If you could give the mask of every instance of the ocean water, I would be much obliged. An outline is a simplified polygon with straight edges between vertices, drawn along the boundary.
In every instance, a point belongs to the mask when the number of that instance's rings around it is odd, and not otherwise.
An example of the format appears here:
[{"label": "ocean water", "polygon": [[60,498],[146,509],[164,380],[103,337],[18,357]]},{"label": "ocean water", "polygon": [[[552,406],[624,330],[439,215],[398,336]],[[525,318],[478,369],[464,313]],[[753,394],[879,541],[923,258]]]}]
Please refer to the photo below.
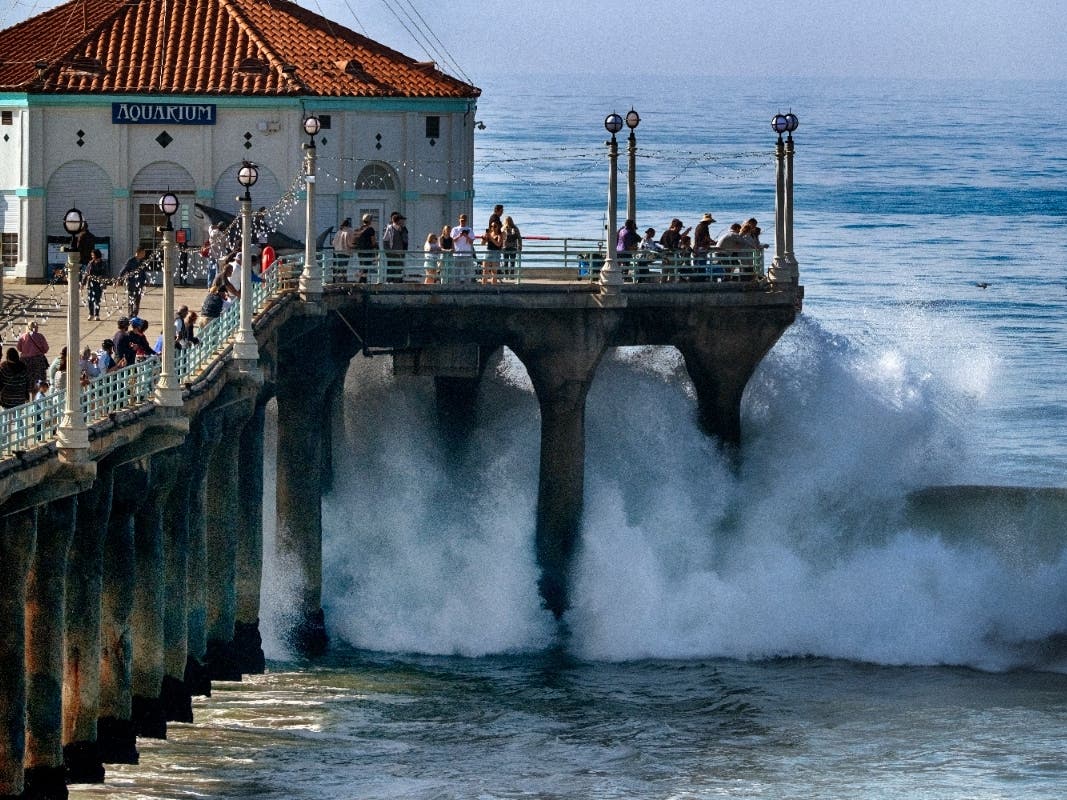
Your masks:
[{"label": "ocean water", "polygon": [[[797,112],[795,248],[806,293],[804,312],[761,365],[745,394],[742,463],[736,472],[695,426],[692,390],[678,354],[666,348],[630,348],[604,359],[588,401],[585,521],[571,608],[561,627],[539,606],[533,545],[539,419],[523,367],[507,353],[488,371],[472,436],[458,449],[435,434],[431,385],[393,377],[386,357],[353,361],[337,441],[335,490],[324,505],[324,603],[334,650],[320,663],[300,663],[279,638],[289,604],[285,566],[269,559],[263,599],[269,670],[197,702],[195,725],[172,725],[168,742],[141,742],[141,765],[111,768],[104,787],[75,787],[72,797],[351,798],[1059,798],[1067,775],[1067,539],[1067,472],[1067,131],[1050,125],[1063,85],[786,81],[732,85],[717,79],[632,80],[623,85],[541,77],[484,80],[479,112],[476,224],[500,201],[527,235],[596,235],[603,229],[607,170],[602,117],[639,109],[638,222],[659,229],[674,215],[692,224],[707,210],[723,225],[755,215],[773,241],[773,113]],[[969,485],[988,488],[941,490],[932,506],[915,500],[925,489]],[[1004,486],[1042,489],[1029,497]]]}]

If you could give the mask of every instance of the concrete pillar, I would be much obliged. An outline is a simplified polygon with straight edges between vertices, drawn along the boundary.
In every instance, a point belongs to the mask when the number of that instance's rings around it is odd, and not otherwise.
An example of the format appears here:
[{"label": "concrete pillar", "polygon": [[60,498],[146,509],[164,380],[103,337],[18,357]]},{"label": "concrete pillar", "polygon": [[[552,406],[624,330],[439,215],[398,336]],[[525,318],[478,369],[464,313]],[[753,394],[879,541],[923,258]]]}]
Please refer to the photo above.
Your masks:
[{"label": "concrete pillar", "polygon": [[167,721],[193,722],[191,695],[185,679],[189,650],[188,644],[189,634],[188,570],[190,528],[189,519],[191,499],[197,475],[203,476],[203,469],[198,473],[193,462],[197,460],[196,436],[192,436],[180,449],[180,457],[176,469],[176,482],[164,512],[164,548],[165,598],[163,614],[163,676],[160,693],[164,716]]},{"label": "concrete pillar", "polygon": [[569,606],[568,595],[572,562],[581,527],[584,487],[584,420],[586,396],[605,348],[602,332],[591,326],[588,338],[577,335],[570,340],[514,350],[527,369],[539,401],[541,416],[541,437],[536,539],[536,553],[541,572],[539,587],[545,605],[559,619]]},{"label": "concrete pillar", "polygon": [[476,405],[481,376],[472,377],[434,376],[435,408],[439,424],[445,431],[458,433],[469,431],[474,423],[474,409]]},{"label": "concrete pillar", "polygon": [[132,642],[131,619],[133,611],[136,575],[135,556],[135,516],[147,492],[149,473],[147,459],[118,466],[114,471],[112,505],[103,557],[103,587],[101,607],[100,716],[98,724],[98,740],[102,762],[107,763],[138,763],[138,758],[132,714]]},{"label": "concrete pillar", "polygon": [[477,422],[476,408],[481,381],[486,369],[499,361],[502,347],[477,347],[477,364],[471,375],[434,375],[435,408],[438,430],[449,447],[457,452],[464,448]]},{"label": "concrete pillar", "polygon": [[245,404],[226,408],[222,432],[217,438],[209,462],[205,510],[205,526],[207,554],[206,587],[206,620],[207,648],[206,663],[211,680],[241,680],[241,670],[233,651],[236,616],[236,567],[238,532],[243,523],[238,520],[241,430],[250,410]]},{"label": "concrete pillar", "polygon": [[24,787],[25,723],[26,717],[25,632],[26,582],[35,548],[36,530],[36,509],[29,509],[3,518],[3,531],[0,537],[0,602],[0,653],[0,719],[0,799],[21,797]]},{"label": "concrete pillar", "polygon": [[334,485],[334,463],[333,454],[334,432],[340,422],[343,412],[345,372],[341,372],[330,384],[327,389],[324,402],[324,406],[329,416],[323,421],[322,428],[321,453],[321,479],[322,491],[324,495],[332,492]]},{"label": "concrete pillar", "polygon": [[233,652],[239,671],[245,674],[259,674],[265,671],[265,660],[259,628],[259,617],[263,554],[264,426],[267,397],[260,397],[255,404],[252,416],[241,429],[239,449],[238,505],[236,511],[237,534],[236,569],[236,613],[233,646]]},{"label": "concrete pillar", "polygon": [[106,461],[98,464],[96,479],[91,488],[78,496],[76,534],[69,553],[66,594],[66,654],[63,690],[63,726],[64,758],[69,783],[99,783],[104,781],[104,771],[97,740],[101,650],[101,600],[103,580],[103,548],[111,509],[113,472]]},{"label": "concrete pillar", "polygon": [[307,371],[292,370],[281,376],[277,387],[278,435],[276,471],[277,489],[277,523],[276,546],[280,563],[297,579],[298,605],[295,624],[289,635],[290,645],[305,655],[322,654],[328,645],[324,613],[321,604],[322,570],[322,480],[324,420],[332,419],[329,404],[331,379],[326,379],[325,358],[321,355]]},{"label": "concrete pillar", "polygon": [[133,657],[131,680],[132,694],[132,717],[136,736],[166,739],[166,723],[161,696],[163,678],[165,577],[163,518],[175,483],[180,450],[174,449],[152,455],[150,462],[149,480],[144,501],[135,516],[135,571],[136,577],[132,615]]},{"label": "concrete pillar", "polygon": [[699,425],[706,434],[717,437],[727,446],[736,447],[741,441],[741,402],[745,387],[759,363],[792,321],[794,315],[792,309],[784,309],[776,315],[764,309],[757,315],[743,312],[729,313],[724,311],[695,322],[682,334],[675,339],[675,344],[682,354],[697,395]]},{"label": "concrete pillar", "polygon": [[184,677],[185,686],[193,696],[211,696],[210,678],[207,667],[207,588],[208,584],[207,525],[208,472],[214,445],[223,430],[224,414],[210,409],[202,412],[195,419],[192,430],[197,443],[195,452],[188,461],[190,491],[188,511],[187,601],[188,605],[187,627],[188,635],[187,647],[188,651]]},{"label": "concrete pillar", "polygon": [[27,693],[25,783],[27,796],[43,798],[67,798],[62,741],[62,700],[63,696],[65,589],[68,555],[75,528],[77,502],[75,496],[50,502],[38,508],[36,549],[27,581],[26,626],[26,687]]}]

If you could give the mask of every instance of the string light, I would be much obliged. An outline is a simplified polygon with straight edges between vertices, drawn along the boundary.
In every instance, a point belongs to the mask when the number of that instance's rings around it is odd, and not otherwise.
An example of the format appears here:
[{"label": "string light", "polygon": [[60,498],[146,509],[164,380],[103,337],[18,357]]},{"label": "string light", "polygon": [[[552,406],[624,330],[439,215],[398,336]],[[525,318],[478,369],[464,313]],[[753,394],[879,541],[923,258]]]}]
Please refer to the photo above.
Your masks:
[{"label": "string light", "polygon": [[[37,294],[20,304],[5,308],[3,316],[10,321],[7,328],[0,329],[0,345],[18,338],[29,322],[35,320],[42,323],[49,317],[49,310],[56,311],[64,307],[66,301],[67,269],[63,268],[55,271],[52,279]],[[302,175],[295,179],[279,199],[262,213],[257,212],[253,217],[253,234],[267,236],[277,231],[299,206],[304,179]],[[128,295],[124,282],[117,279],[104,280],[104,290],[101,300],[101,315],[108,320],[128,315]],[[186,277],[207,278],[207,260],[188,252]],[[227,229],[228,250],[232,251],[240,246],[239,225],[229,225]],[[146,253],[145,263],[152,265],[162,265],[162,250],[157,247]],[[42,311],[37,307],[46,293],[51,297]],[[155,286],[149,282],[142,289],[142,297]],[[79,306],[84,305],[83,287],[79,287]]]}]

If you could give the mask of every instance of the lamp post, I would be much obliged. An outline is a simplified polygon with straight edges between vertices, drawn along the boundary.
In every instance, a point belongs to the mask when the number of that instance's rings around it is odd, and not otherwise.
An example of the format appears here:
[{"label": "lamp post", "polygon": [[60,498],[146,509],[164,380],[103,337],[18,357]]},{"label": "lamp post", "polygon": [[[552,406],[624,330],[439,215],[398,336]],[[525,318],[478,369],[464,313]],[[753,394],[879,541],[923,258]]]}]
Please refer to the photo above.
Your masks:
[{"label": "lamp post", "polygon": [[305,250],[304,265],[299,281],[299,291],[306,300],[308,295],[322,295],[322,276],[317,264],[316,251],[314,192],[316,179],[316,149],[315,138],[321,127],[320,119],[313,115],[308,115],[303,122],[303,128],[310,138],[303,146],[305,154],[306,206]]},{"label": "lamp post", "polygon": [[161,373],[156,389],[156,403],[164,407],[180,407],[182,403],[181,393],[175,373],[175,339],[173,327],[174,321],[174,290],[173,271],[175,247],[172,220],[173,215],[178,211],[180,204],[177,197],[169,191],[160,197],[157,205],[165,217],[165,224],[158,230],[162,235],[163,304],[161,325],[162,331],[162,352]]},{"label": "lamp post", "polygon": [[793,178],[794,144],[792,134],[799,126],[798,117],[790,111],[785,115],[787,136],[785,144],[785,231],[784,258],[789,267],[794,284],[799,281],[798,265],[793,248]]},{"label": "lamp post", "polygon": [[250,188],[258,181],[258,167],[250,161],[244,161],[239,171],[237,178],[239,184],[244,187],[244,195],[238,198],[240,202],[242,247],[241,254],[240,321],[234,344],[234,358],[238,360],[258,361],[258,349],[251,326],[252,316],[251,227],[251,202]]},{"label": "lamp post", "polygon": [[67,358],[64,414],[57,430],[57,445],[62,456],[68,460],[80,460],[80,451],[88,451],[89,443],[85,418],[81,408],[80,396],[81,392],[80,375],[77,369],[80,341],[79,318],[79,263],[76,256],[78,250],[76,236],[85,223],[82,212],[76,208],[70,208],[64,216],[64,229],[71,237],[70,245],[65,248],[67,255],[68,299],[67,320]]},{"label": "lamp post", "polygon": [[623,118],[615,112],[605,118],[604,127],[611,134],[611,138],[607,143],[609,150],[608,228],[606,239],[606,253],[604,263],[600,271],[600,282],[603,293],[614,294],[620,293],[623,281],[621,271],[616,261],[616,243],[614,239],[617,235],[617,172],[618,146],[616,135],[622,128],[624,124]]},{"label": "lamp post", "polygon": [[635,130],[641,121],[639,115],[632,107],[625,117],[625,124],[630,129],[628,142],[627,203],[627,219],[632,219],[636,221],[636,141]]},{"label": "lamp post", "polygon": [[[771,127],[777,134],[776,152],[775,239],[775,256],[769,274],[770,279],[777,283],[794,283],[798,281],[797,263],[792,251],[793,225],[792,196],[793,185],[792,168],[794,147],[792,133],[798,126],[799,122],[796,115],[791,112],[787,114],[776,114],[772,120]],[[782,133],[788,134],[787,140],[783,140]]]}]

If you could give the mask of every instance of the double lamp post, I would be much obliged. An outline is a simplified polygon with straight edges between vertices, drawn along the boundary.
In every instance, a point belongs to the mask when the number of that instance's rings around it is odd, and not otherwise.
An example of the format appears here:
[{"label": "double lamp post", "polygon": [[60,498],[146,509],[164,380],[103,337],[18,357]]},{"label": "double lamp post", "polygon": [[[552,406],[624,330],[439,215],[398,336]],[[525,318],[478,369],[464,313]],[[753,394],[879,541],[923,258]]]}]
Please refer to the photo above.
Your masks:
[{"label": "double lamp post", "polygon": [[[64,216],[64,229],[71,238],[70,244],[65,247],[68,285],[67,310],[67,375],[64,396],[64,412],[57,430],[57,446],[65,460],[81,460],[89,450],[88,428],[81,404],[81,383],[75,367],[80,353],[79,290],[80,281],[77,237],[86,225],[85,215],[76,207],[68,210]],[[157,229],[161,236],[163,299],[161,315],[162,343],[160,376],[155,391],[155,400],[160,407],[175,408],[182,406],[181,390],[175,368],[174,301],[174,281],[175,245],[172,219],[181,206],[177,196],[169,190],[159,198],[157,206],[165,219],[165,224]],[[242,227],[242,256],[240,320],[234,346],[234,357],[238,360],[258,362],[258,348],[251,326],[253,304],[251,252],[251,203],[250,188],[258,181],[258,169],[255,164],[245,161],[236,178],[245,191],[240,199]]]},{"label": "double lamp post", "polygon": [[628,153],[627,218],[636,220],[636,139],[635,130],[641,121],[637,112],[632,108],[625,117],[613,112],[604,119],[604,127],[611,135],[610,140],[606,143],[609,149],[609,174],[607,235],[605,239],[605,260],[600,272],[600,279],[602,290],[605,294],[616,294],[620,292],[623,281],[622,271],[616,260],[616,238],[618,234],[617,215],[617,176],[618,144],[616,135],[625,125],[630,128]]}]

